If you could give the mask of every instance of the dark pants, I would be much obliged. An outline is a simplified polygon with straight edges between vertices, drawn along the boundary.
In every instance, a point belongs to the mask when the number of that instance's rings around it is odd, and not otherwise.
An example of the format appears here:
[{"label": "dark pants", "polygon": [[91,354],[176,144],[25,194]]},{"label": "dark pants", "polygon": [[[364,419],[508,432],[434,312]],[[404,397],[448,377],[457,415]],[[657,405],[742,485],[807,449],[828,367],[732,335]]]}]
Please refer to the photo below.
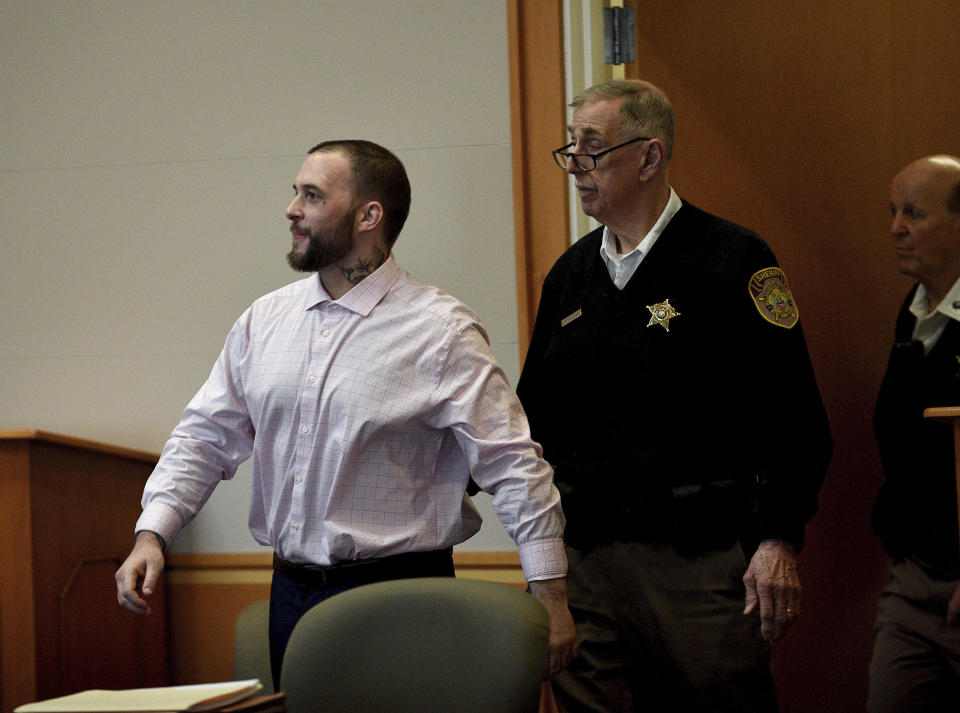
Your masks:
[{"label": "dark pants", "polygon": [[909,558],[892,563],[889,582],[880,597],[876,622],[876,639],[869,669],[870,677],[868,707],[870,713],[945,713],[960,710],[960,628],[949,626],[946,622],[947,605],[960,580],[944,580],[935,578],[917,562]]},{"label": "dark pants", "polygon": [[742,578],[748,564],[739,545],[720,551],[687,557],[671,547],[632,542],[603,544],[585,552],[568,547],[568,598],[580,642],[580,654],[568,669],[553,678],[553,691],[561,713],[621,713],[627,711],[674,711],[686,713],[775,713],[778,709],[769,659],[770,647],[761,638],[759,615],[743,615],[745,593]]},{"label": "dark pants", "polygon": [[451,549],[433,552],[411,553],[370,560],[364,560],[327,567],[298,567],[275,558],[270,599],[269,632],[271,663],[274,690],[279,691],[283,656],[294,627],[303,615],[314,606],[339,593],[358,586],[380,581],[421,577],[455,576]]}]

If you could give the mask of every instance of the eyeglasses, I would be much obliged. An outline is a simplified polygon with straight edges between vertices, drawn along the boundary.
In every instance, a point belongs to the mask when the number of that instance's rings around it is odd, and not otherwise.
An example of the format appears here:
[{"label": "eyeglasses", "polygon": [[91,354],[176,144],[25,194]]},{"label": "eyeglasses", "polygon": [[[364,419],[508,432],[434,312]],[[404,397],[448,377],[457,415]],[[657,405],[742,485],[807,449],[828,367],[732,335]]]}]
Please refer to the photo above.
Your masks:
[{"label": "eyeglasses", "polygon": [[599,158],[617,149],[635,142],[649,140],[653,137],[637,137],[615,146],[604,150],[595,154],[582,153],[580,154],[570,153],[564,150],[575,145],[576,142],[572,142],[551,152],[556,162],[562,169],[566,170],[566,162],[568,158],[573,160],[576,167],[582,171],[587,172],[591,171],[595,169]]}]

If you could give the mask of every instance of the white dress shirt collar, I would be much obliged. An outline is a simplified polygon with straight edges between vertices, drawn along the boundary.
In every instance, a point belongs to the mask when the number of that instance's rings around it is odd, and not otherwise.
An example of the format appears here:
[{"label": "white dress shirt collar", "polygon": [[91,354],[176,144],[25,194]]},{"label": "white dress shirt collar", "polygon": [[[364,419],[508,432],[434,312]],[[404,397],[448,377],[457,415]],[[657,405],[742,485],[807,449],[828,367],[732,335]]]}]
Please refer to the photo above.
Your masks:
[{"label": "white dress shirt collar", "polygon": [[311,287],[305,294],[305,309],[312,309],[325,302],[335,302],[341,307],[365,316],[380,302],[396,282],[400,273],[400,269],[391,253],[383,264],[372,273],[352,288],[338,300],[334,301],[324,288],[318,274],[311,283]]},{"label": "white dress shirt collar", "polygon": [[950,319],[960,322],[960,279],[958,279],[934,310],[930,312],[928,307],[927,292],[923,284],[919,284],[909,309],[916,319],[913,335],[913,339],[923,342],[925,351],[929,352],[939,339]]},{"label": "white dress shirt collar", "polygon": [[631,252],[624,254],[618,253],[616,236],[605,225],[600,250],[601,256],[605,263],[611,278],[618,289],[623,289],[635,272],[640,263],[649,252],[669,222],[681,207],[682,203],[674,189],[670,186],[670,194],[667,204],[656,222],[649,232]]}]

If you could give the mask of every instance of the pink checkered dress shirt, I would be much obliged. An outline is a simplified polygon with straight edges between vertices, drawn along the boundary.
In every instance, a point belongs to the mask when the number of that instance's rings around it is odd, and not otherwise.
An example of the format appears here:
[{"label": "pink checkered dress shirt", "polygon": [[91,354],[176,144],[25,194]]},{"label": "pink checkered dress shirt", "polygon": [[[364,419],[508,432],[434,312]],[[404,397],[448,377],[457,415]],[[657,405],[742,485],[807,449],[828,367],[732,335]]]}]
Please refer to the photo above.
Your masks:
[{"label": "pink checkered dress shirt", "polygon": [[254,459],[249,527],[255,539],[291,562],[319,564],[446,548],[465,541],[479,530],[481,517],[465,493],[468,475],[490,494],[496,514],[517,544],[525,577],[529,580],[563,577],[567,568],[561,537],[564,521],[551,469],[532,440],[522,408],[490,351],[485,331],[472,311],[449,294],[419,282],[400,269],[393,257],[339,300],[332,301],[315,274],[260,298],[237,320],[206,383],[188,405],[146,485],[136,530],[153,530],[168,542],[195,515],[221,480],[232,478],[242,460]]}]

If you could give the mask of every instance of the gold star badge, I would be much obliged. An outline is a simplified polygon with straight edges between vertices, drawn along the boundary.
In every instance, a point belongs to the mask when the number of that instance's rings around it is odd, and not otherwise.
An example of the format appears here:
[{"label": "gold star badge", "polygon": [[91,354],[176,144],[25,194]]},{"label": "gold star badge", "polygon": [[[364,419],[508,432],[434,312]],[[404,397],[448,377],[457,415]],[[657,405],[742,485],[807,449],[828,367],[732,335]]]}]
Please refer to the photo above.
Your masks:
[{"label": "gold star badge", "polygon": [[673,318],[680,316],[680,313],[675,310],[670,304],[668,298],[662,302],[652,305],[648,305],[647,308],[652,315],[647,325],[649,327],[658,324],[669,332],[669,321]]}]

